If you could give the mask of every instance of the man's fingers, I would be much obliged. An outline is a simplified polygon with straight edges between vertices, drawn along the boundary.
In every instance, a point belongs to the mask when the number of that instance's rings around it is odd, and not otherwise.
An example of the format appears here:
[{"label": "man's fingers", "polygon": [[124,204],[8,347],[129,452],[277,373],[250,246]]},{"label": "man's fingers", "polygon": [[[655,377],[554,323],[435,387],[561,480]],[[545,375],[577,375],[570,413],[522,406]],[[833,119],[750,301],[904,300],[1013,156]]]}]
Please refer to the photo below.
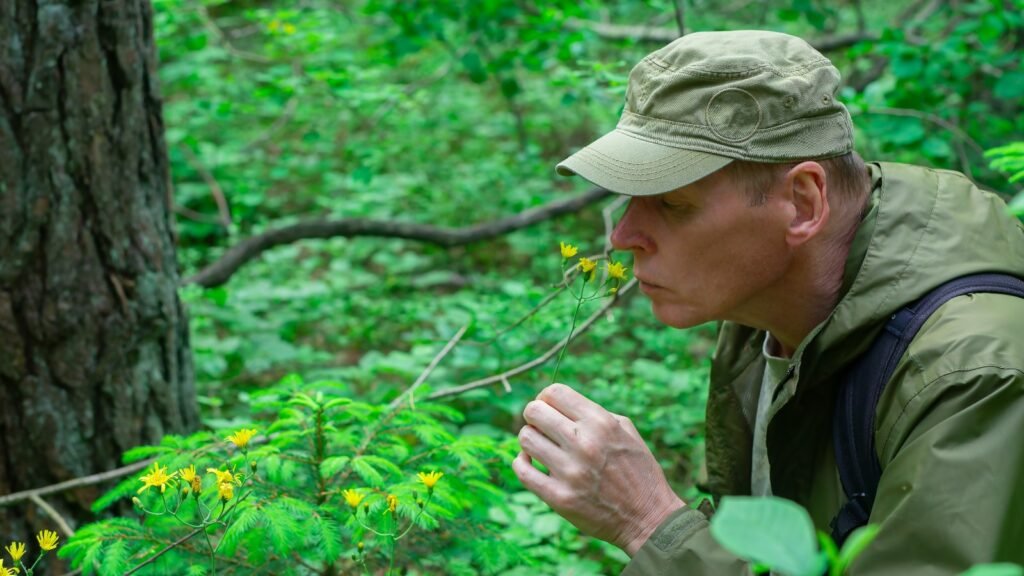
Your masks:
[{"label": "man's fingers", "polygon": [[537,398],[547,403],[573,421],[577,421],[585,418],[602,417],[609,413],[601,406],[564,384],[557,383],[548,386],[539,393]]},{"label": "man's fingers", "polygon": [[528,403],[524,409],[523,415],[526,422],[560,446],[565,447],[572,436],[572,430],[576,425],[562,413],[546,402],[539,400],[535,400]]},{"label": "man's fingers", "polygon": [[530,456],[525,452],[520,452],[514,460],[512,464],[512,468],[520,481],[526,489],[532,492],[547,503],[554,492],[555,484],[555,480],[534,467]]},{"label": "man's fingers", "polygon": [[564,458],[564,452],[548,437],[532,426],[528,425],[523,427],[519,434],[519,440],[522,450],[548,468],[550,473],[552,470],[552,464]]}]

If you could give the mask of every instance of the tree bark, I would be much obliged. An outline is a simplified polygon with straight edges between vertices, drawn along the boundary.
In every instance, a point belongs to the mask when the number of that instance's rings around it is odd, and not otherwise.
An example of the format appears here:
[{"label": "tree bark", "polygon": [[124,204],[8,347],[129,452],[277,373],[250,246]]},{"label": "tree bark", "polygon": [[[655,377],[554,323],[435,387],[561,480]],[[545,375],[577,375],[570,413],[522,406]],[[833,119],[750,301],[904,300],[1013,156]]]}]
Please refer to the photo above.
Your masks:
[{"label": "tree bark", "polygon": [[[152,30],[152,10],[147,0],[3,0],[0,4],[0,494],[37,487],[117,467],[123,451],[141,443],[157,442],[163,435],[193,429],[198,421],[186,317],[176,291],[179,280],[176,264],[168,166]],[[31,503],[0,510],[0,541],[31,541],[34,531],[56,525]],[[89,505],[102,488],[85,488],[52,497],[50,504],[74,525],[90,516]]]}]

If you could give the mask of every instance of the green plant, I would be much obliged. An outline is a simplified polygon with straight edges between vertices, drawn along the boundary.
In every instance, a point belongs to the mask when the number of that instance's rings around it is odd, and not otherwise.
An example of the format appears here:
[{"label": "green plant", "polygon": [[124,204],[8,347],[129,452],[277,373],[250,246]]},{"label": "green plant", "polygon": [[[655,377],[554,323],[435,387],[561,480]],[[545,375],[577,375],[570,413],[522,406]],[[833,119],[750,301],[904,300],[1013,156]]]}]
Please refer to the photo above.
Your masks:
[{"label": "green plant", "polygon": [[[841,576],[878,535],[878,525],[868,524],[852,532],[840,550],[829,535],[820,531],[815,534],[813,523],[807,511],[794,502],[781,498],[725,497],[711,520],[711,534],[720,544],[735,555],[750,562],[755,573],[777,573],[783,576],[819,576],[826,570],[830,576]],[[1024,568],[1013,563],[975,565],[961,576],[1024,576]]]},{"label": "green plant", "polygon": [[[151,472],[140,479],[128,478],[96,503],[99,510],[135,492],[140,482],[162,490],[140,494],[146,514],[140,521],[123,517],[104,520],[81,528],[59,553],[88,574],[121,574],[135,566],[138,574],[165,574],[187,565],[191,573],[246,574],[257,565],[276,574],[345,574],[361,565],[440,567],[459,561],[471,566],[489,552],[480,548],[490,527],[486,511],[506,498],[494,465],[511,460],[511,444],[480,435],[458,434],[452,428],[463,418],[457,411],[422,401],[415,410],[356,402],[332,392],[336,385],[327,381],[308,385],[293,376],[259,397],[256,407],[277,412],[266,426],[266,441],[231,454],[227,444],[206,431],[186,438],[169,437],[160,445],[134,449],[126,455],[126,461],[157,456]],[[177,482],[166,470],[193,470],[216,469],[218,491],[207,494],[201,483]],[[400,536],[409,535],[403,550],[395,550],[398,522],[406,523]],[[349,513],[352,491],[358,489],[361,495],[359,514]],[[443,484],[434,473],[416,479],[416,472],[446,470]],[[202,534],[208,545],[193,545],[190,537]],[[234,470],[251,469],[253,473],[235,477]],[[426,499],[418,496],[422,487],[427,489]],[[171,487],[170,498],[162,489]]]},{"label": "green plant", "polygon": [[[990,168],[1007,174],[1009,183],[1013,184],[1024,180],[1024,142],[1015,142],[986,151],[986,157],[991,158]],[[1017,217],[1024,218],[1024,191],[1020,191],[1009,203],[1010,210]]]},{"label": "green plant", "polygon": [[787,576],[819,576],[827,569],[830,576],[841,576],[857,556],[867,547],[877,534],[877,527],[869,524],[853,532],[844,544],[841,550],[837,549],[830,536],[821,532],[816,533],[810,516],[802,507],[791,501],[779,498],[725,497],[711,521],[711,533],[716,540],[732,553],[752,563],[757,572],[771,570]]}]

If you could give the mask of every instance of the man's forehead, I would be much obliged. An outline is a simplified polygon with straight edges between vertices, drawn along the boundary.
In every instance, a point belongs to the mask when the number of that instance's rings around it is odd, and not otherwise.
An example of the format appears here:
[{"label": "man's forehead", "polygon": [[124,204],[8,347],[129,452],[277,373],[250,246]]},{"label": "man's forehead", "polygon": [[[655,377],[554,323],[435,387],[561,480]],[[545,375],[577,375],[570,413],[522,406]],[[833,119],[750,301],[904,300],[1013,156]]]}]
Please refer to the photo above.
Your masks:
[{"label": "man's forehead", "polygon": [[697,201],[704,199],[710,194],[720,187],[722,183],[729,181],[728,167],[717,170],[705,177],[681,187],[663,194],[654,196],[661,199]]}]

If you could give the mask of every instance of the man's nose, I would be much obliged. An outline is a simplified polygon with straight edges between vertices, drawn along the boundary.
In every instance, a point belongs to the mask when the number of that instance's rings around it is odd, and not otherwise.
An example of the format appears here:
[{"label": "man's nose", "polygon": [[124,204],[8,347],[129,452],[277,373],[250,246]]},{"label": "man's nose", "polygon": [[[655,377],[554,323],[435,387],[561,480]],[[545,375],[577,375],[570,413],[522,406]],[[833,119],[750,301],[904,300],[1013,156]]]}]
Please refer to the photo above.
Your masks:
[{"label": "man's nose", "polygon": [[643,214],[642,199],[632,198],[629,203],[624,214],[617,223],[610,237],[613,249],[623,251],[637,251],[654,252],[654,244],[644,230],[643,223]]}]

